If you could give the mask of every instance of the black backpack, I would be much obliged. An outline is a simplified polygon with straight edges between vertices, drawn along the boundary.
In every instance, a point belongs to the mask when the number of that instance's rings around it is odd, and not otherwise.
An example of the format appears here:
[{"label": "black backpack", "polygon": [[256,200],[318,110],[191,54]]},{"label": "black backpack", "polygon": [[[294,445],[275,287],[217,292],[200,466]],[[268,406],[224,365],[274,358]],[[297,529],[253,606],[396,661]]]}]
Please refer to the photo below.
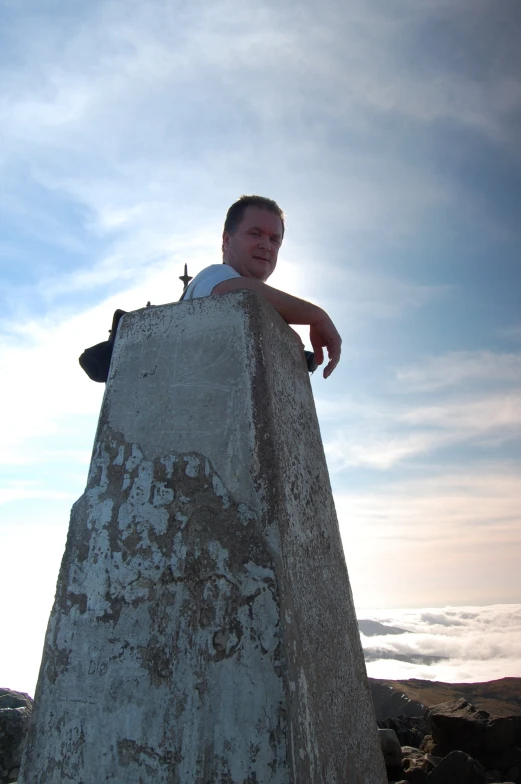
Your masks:
[{"label": "black backpack", "polygon": [[[109,334],[109,339],[84,350],[79,359],[79,364],[91,380],[102,383],[106,383],[108,377],[113,350],[118,326],[121,319],[127,312],[118,308],[114,313],[111,328]],[[186,286],[179,300],[182,301],[185,295],[188,286]],[[150,302],[148,302],[146,307],[150,307]],[[185,266],[185,275],[187,274]]]},{"label": "black backpack", "polygon": [[99,343],[85,350],[79,358],[79,363],[82,368],[87,374],[91,380],[102,383],[106,382],[108,377],[113,350],[118,324],[122,317],[127,311],[117,309],[114,313],[108,340]]}]

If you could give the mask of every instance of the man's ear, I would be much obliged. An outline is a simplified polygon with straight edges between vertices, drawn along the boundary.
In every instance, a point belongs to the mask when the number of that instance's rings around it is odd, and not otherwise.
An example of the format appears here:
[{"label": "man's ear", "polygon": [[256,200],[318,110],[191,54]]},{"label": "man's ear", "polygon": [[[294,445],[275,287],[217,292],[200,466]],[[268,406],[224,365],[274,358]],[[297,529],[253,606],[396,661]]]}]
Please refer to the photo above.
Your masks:
[{"label": "man's ear", "polygon": [[228,246],[229,245],[230,237],[229,233],[225,230],[223,231],[222,240],[222,252],[224,253]]}]

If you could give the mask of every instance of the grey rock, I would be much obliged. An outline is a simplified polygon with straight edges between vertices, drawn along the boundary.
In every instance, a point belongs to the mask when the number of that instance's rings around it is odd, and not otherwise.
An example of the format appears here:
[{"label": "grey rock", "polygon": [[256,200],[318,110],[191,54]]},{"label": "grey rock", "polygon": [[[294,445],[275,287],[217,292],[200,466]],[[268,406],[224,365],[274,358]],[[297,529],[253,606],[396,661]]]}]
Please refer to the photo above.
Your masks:
[{"label": "grey rock", "polygon": [[423,758],[424,754],[420,749],[412,746],[403,745],[401,748],[402,752],[402,758]]},{"label": "grey rock", "polygon": [[427,706],[417,701],[411,700],[402,692],[385,683],[380,682],[376,679],[368,678],[370,688],[377,719],[382,721],[390,717],[400,717],[402,720],[405,716],[409,716],[421,718]]},{"label": "grey rock", "polygon": [[2,688],[0,692],[0,784],[9,784],[16,781],[20,768],[21,758],[26,737],[27,729],[32,711],[32,699],[26,694]]},{"label": "grey rock", "polygon": [[386,768],[396,768],[402,766],[402,752],[399,740],[395,732],[391,729],[379,729],[378,734]]},{"label": "grey rock", "polygon": [[440,760],[429,754],[425,755],[417,749],[413,749],[408,755],[404,755],[403,764],[404,776],[409,784],[425,784],[429,772],[437,765]]},{"label": "grey rock", "polygon": [[464,751],[490,769],[502,767],[495,762],[505,752],[521,743],[521,716],[493,717],[486,711],[478,710],[464,699],[434,706],[426,712],[427,730],[432,736],[432,743],[427,735],[422,744],[422,750],[428,751],[438,756],[446,756],[450,751],[457,750]]},{"label": "grey rock", "polygon": [[489,779],[483,767],[474,759],[464,752],[460,751],[451,751],[429,774],[426,780],[426,784],[489,784]]},{"label": "grey rock", "polygon": [[379,728],[387,728],[395,731],[402,746],[410,746],[419,748],[427,731],[425,719],[422,717],[400,716],[396,717],[389,717],[383,720],[378,721]]},{"label": "grey rock", "polygon": [[403,772],[406,777],[407,784],[426,784],[427,776],[427,771],[424,766],[423,761],[419,760],[413,762],[408,769]]},{"label": "grey rock", "polygon": [[521,749],[516,747],[510,747],[501,754],[497,759],[493,767],[505,772],[513,768],[521,768]]},{"label": "grey rock", "polygon": [[32,711],[33,700],[31,698],[28,694],[3,688],[0,688],[0,709],[15,708],[26,708]]}]

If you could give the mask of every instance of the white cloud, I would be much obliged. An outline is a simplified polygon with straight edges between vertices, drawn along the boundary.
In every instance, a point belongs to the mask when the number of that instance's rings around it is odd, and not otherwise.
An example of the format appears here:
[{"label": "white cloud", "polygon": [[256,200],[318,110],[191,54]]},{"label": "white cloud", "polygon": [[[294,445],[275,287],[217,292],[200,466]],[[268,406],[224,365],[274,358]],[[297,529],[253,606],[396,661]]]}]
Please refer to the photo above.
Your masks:
[{"label": "white cloud", "polygon": [[433,606],[458,601],[471,603],[516,602],[520,593],[516,578],[521,551],[521,487],[518,464],[504,462],[470,466],[466,473],[458,466],[445,465],[430,470],[427,479],[422,466],[406,480],[393,477],[365,489],[347,488],[335,492],[335,502],[343,545],[355,601],[363,606],[386,607],[391,602],[405,607],[428,603]]},{"label": "white cloud", "polygon": [[363,400],[353,396],[332,401],[317,396],[317,411],[328,424],[325,437],[325,450],[333,472],[356,466],[365,466],[383,471],[416,457],[431,455],[439,450],[457,446],[473,446],[485,450],[521,440],[521,355],[517,353],[497,353],[489,351],[449,352],[436,357],[427,357],[422,361],[395,371],[396,379],[381,390],[379,397],[365,395]]},{"label": "white cloud", "polygon": [[405,393],[432,392],[469,382],[486,381],[503,386],[507,383],[521,385],[521,353],[500,353],[489,351],[459,351],[437,356],[428,357],[418,364],[400,368],[396,372],[397,386],[398,390]]},{"label": "white cloud", "polygon": [[333,472],[340,472],[352,467],[363,466],[378,470],[384,471],[396,465],[417,455],[427,453],[434,448],[450,443],[452,438],[445,439],[425,433],[411,434],[401,433],[393,434],[385,431],[385,424],[379,432],[374,423],[366,429],[359,425],[352,428],[344,426],[338,428],[335,436],[326,440],[324,446],[329,466]]},{"label": "white cloud", "polygon": [[497,331],[500,336],[508,339],[517,342],[521,341],[521,323],[515,324],[506,327],[501,328]]},{"label": "white cloud", "polygon": [[481,398],[474,399],[470,396],[438,405],[416,408],[401,415],[401,421],[419,427],[437,428],[438,433],[430,437],[425,433],[425,443],[432,449],[452,444],[469,442],[482,446],[496,446],[521,439],[521,393],[510,394],[506,392]]},{"label": "white cloud", "polygon": [[7,487],[0,487],[0,505],[4,503],[21,500],[64,500],[75,501],[74,495],[69,492],[52,490],[39,486],[37,482],[33,481],[14,481]]},{"label": "white cloud", "polygon": [[400,540],[432,542],[443,540],[449,548],[466,543],[469,549],[478,543],[484,545],[493,537],[495,545],[521,544],[521,532],[518,528],[521,516],[521,482],[517,464],[505,462],[475,466],[466,473],[460,469],[445,465],[443,471],[435,470],[427,477],[388,481],[366,492],[340,492],[335,494],[338,516],[348,521],[350,532],[364,538],[392,536],[399,547]]},{"label": "white cloud", "polygon": [[343,404],[323,404],[319,402],[318,411],[327,410],[331,421],[335,417],[335,427],[329,427],[325,440],[325,451],[332,470],[336,472],[355,466],[365,466],[379,470],[386,470],[402,462],[421,455],[430,455],[438,450],[459,445],[474,445],[481,448],[496,447],[521,439],[521,394],[505,394],[472,395],[430,406],[420,405],[405,407],[400,403],[367,403],[359,408],[359,416],[351,421],[341,418],[341,412],[346,409]]},{"label": "white cloud", "polygon": [[448,682],[467,682],[486,681],[504,677],[521,677],[521,605],[510,604],[490,606],[452,607],[423,610],[358,611],[358,618],[369,618],[394,626],[406,629],[409,633],[398,635],[385,635],[367,638],[362,635],[363,648],[378,648],[390,654],[434,656],[444,657],[442,661],[430,665],[401,662],[392,659],[378,660],[367,664],[368,674],[372,677],[391,679],[418,678]]},{"label": "white cloud", "polygon": [[[267,3],[248,9],[225,0],[209,6],[194,2],[188,14],[166,3],[104,2],[102,14],[97,6],[76,25],[62,26],[40,17],[40,37],[26,40],[25,60],[31,66],[45,64],[39,75],[40,88],[37,95],[33,85],[23,94],[31,82],[18,78],[15,92],[23,98],[9,105],[14,120],[26,127],[82,124],[98,107],[104,89],[107,105],[128,104],[127,84],[132,82],[135,94],[161,95],[165,82],[170,89],[201,84],[200,77],[205,74],[214,85],[222,79],[228,87],[234,81],[236,95],[264,119],[274,120],[284,106],[293,113],[303,108],[303,91],[294,89],[306,80],[319,103],[327,107],[328,114],[342,114],[346,103],[387,111],[398,111],[426,122],[445,117],[476,126],[488,132],[497,132],[497,121],[514,108],[520,92],[513,78],[498,72],[482,84],[461,73],[448,74],[442,63],[428,77],[410,68],[407,56],[421,44],[420,36],[423,25],[440,17],[455,22],[459,11],[452,8],[452,19],[442,7],[423,5],[421,15],[406,2],[391,18],[386,5],[374,3],[370,6],[323,6],[318,17],[313,3],[301,3],[298,10]],[[277,74],[279,99],[260,90]],[[262,51],[262,78],[253,51]],[[248,75],[242,84],[235,78],[238,71]],[[332,92],[338,98],[334,104],[326,100]],[[90,56],[93,49],[99,54],[95,60]],[[350,122],[359,121],[354,113]]]},{"label": "white cloud", "polygon": [[[210,8],[199,2],[183,13],[169,4],[109,1],[84,13],[79,22],[25,15],[18,31],[24,56],[0,98],[4,156],[10,155],[9,171],[21,169],[45,187],[59,191],[88,210],[93,232],[125,231],[146,260],[150,255],[150,244],[164,248],[189,217],[192,224],[198,204],[206,219],[230,188],[234,197],[246,182],[279,190],[306,205],[312,192],[316,220],[323,212],[349,232],[378,232],[396,241],[430,219],[433,206],[460,198],[447,178],[411,161],[405,151],[390,155],[386,147],[387,134],[373,113],[403,115],[428,124],[446,118],[482,129],[486,133],[500,134],[509,112],[497,104],[507,77],[499,73],[478,84],[462,74],[446,73],[442,67],[428,80],[403,57],[404,49],[419,47],[421,27],[447,10],[427,4],[421,14],[407,2],[391,17],[385,5],[324,7],[318,17],[311,2],[297,10],[267,3],[252,9],[221,0]],[[330,123],[350,143],[332,149],[326,133]],[[383,302],[377,297],[378,308],[393,309],[393,295]],[[262,50],[262,66],[250,55]],[[369,132],[373,140],[370,150],[363,147]],[[38,36],[27,35],[38,23]]]},{"label": "white cloud", "polygon": [[[36,522],[33,514],[22,524],[2,523],[2,568],[0,572],[0,596],[10,599],[2,602],[2,627],[9,630],[11,645],[0,645],[0,679],[2,686],[34,694],[49,614],[52,606],[60,563],[63,554],[67,532],[67,513],[63,515],[62,523],[58,525],[56,513],[50,517],[42,506]],[[69,504],[62,502],[65,510]],[[30,580],[25,579],[24,575],[30,575]]]},{"label": "white cloud", "polygon": [[93,427],[103,392],[103,387],[88,381],[78,363],[78,356],[85,347],[105,338],[102,331],[97,341],[93,334],[93,324],[111,325],[106,306],[98,306],[93,312],[80,315],[63,322],[26,324],[2,340],[0,362],[2,377],[12,379],[3,389],[4,404],[0,412],[0,426],[3,433],[0,462],[7,464],[38,462],[47,459],[46,453],[51,447],[52,440],[62,433],[76,434],[79,442],[86,438],[89,430],[91,443]]}]

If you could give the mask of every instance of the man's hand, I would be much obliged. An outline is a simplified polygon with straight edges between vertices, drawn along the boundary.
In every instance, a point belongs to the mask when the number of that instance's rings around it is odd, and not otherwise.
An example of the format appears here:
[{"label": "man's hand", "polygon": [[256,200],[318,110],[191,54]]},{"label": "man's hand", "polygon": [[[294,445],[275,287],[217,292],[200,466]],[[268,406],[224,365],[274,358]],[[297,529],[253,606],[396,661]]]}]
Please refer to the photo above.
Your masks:
[{"label": "man's hand", "polygon": [[324,360],[323,347],[327,349],[329,361],[323,373],[324,378],[328,378],[339,362],[341,350],[341,338],[332,321],[325,311],[313,304],[271,287],[257,279],[242,277],[235,277],[217,284],[212,291],[212,295],[223,294],[242,289],[251,290],[259,294],[275,308],[288,324],[310,325],[310,339],[315,355],[315,359],[318,365],[322,364]]},{"label": "man's hand", "polygon": [[329,361],[323,372],[324,379],[328,378],[336,367],[340,359],[342,340],[332,321],[324,311],[322,317],[310,325],[310,341],[312,345],[315,356],[315,360],[319,366],[324,362],[324,356],[323,347],[327,349]]}]

